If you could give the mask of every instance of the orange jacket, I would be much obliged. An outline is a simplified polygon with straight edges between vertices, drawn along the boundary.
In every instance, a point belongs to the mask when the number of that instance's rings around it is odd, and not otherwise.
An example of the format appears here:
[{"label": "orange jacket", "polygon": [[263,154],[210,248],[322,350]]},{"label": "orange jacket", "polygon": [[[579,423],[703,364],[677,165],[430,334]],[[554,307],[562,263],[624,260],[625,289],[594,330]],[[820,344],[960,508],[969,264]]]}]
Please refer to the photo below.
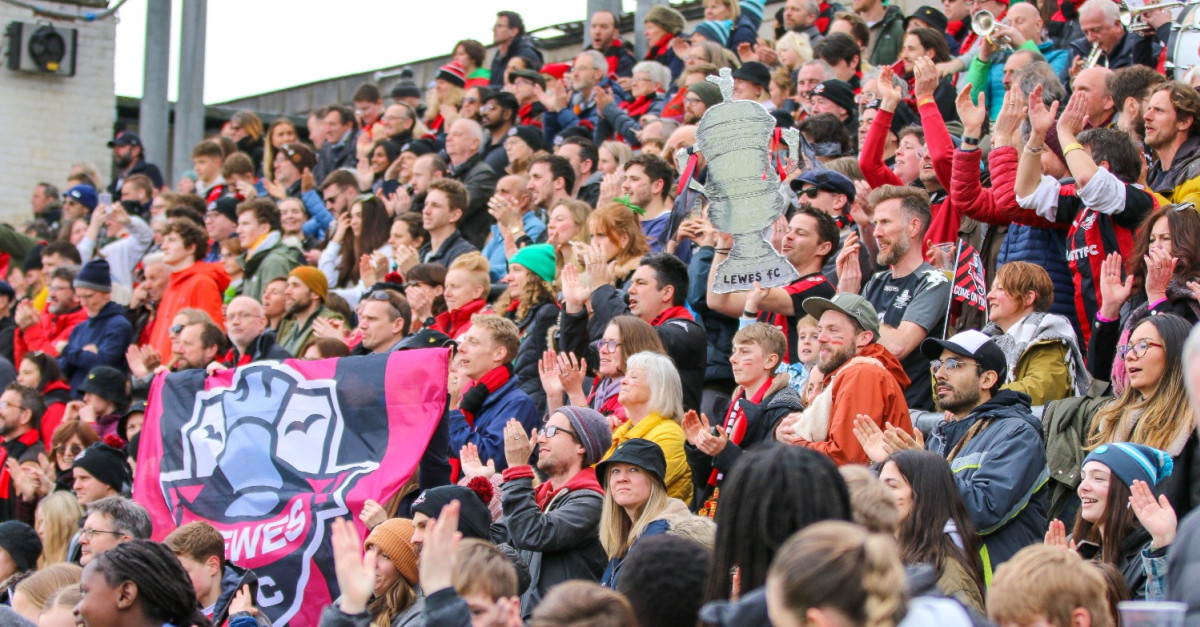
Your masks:
[{"label": "orange jacket", "polygon": [[869,460],[854,434],[854,420],[858,414],[868,415],[883,429],[888,422],[912,435],[912,425],[903,391],[911,382],[900,363],[891,352],[876,342],[861,349],[855,357],[826,377],[823,385],[833,385],[828,440],[821,442],[803,442],[799,444],[827,455],[838,465],[853,464],[869,464]]},{"label": "orange jacket", "polygon": [[150,345],[156,349],[165,363],[173,355],[169,331],[172,321],[181,309],[194,308],[203,310],[209,314],[217,325],[223,328],[223,296],[225,288],[229,285],[230,279],[223,266],[219,263],[198,262],[187,268],[171,274],[167,288],[159,305],[150,337]]}]

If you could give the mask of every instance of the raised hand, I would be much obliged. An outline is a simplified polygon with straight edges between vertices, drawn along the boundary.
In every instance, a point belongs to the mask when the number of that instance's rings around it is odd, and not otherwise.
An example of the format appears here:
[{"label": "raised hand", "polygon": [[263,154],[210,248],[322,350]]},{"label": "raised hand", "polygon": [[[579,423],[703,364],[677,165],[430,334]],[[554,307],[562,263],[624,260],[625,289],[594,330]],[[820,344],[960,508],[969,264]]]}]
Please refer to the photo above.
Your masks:
[{"label": "raised hand", "polygon": [[880,73],[877,81],[876,92],[880,99],[880,109],[889,112],[894,112],[896,108],[902,99],[902,94],[900,88],[894,84],[893,80],[894,72],[890,66],[885,65],[880,68]]},{"label": "raised hand", "polygon": [[870,460],[875,463],[882,463],[895,449],[890,446],[884,433],[870,416],[863,414],[857,414],[854,420],[854,435]]},{"label": "raised hand", "polygon": [[1162,248],[1152,248],[1145,257],[1146,270],[1145,289],[1148,301],[1152,303],[1166,298],[1168,289],[1174,274],[1178,259],[1169,255]]},{"label": "raised hand", "polygon": [[524,426],[516,419],[512,418],[506,424],[504,430],[504,452],[508,467],[528,465],[538,437],[538,430],[534,429],[531,435],[526,434]]},{"label": "raised hand", "polygon": [[1060,101],[1055,101],[1048,109],[1042,99],[1043,86],[1037,85],[1029,96],[1028,107],[1028,118],[1031,124],[1032,135],[1036,135],[1040,138],[1044,138],[1046,134],[1054,124]]},{"label": "raised hand", "polygon": [[938,73],[933,61],[929,57],[922,56],[917,58],[914,68],[914,94],[917,99],[932,97],[938,85],[939,79]]},{"label": "raised hand", "polygon": [[331,535],[336,577],[341,591],[340,609],[347,614],[357,614],[365,611],[368,601],[373,593],[377,557],[376,550],[368,551],[365,556],[361,553],[362,541],[353,523],[343,519],[335,519],[331,526]]},{"label": "raised hand", "polygon": [[847,238],[836,260],[836,264],[838,275],[838,288],[839,292],[859,293],[861,287],[862,275],[858,257],[860,247],[858,233],[852,232]]},{"label": "raised hand", "polygon": [[1068,550],[1075,550],[1075,542],[1072,540],[1068,540],[1065,527],[1062,521],[1057,519],[1051,521],[1047,532],[1044,539],[1044,544]]},{"label": "raised hand", "polygon": [[1088,120],[1087,110],[1089,97],[1087,93],[1082,91],[1076,91],[1071,97],[1058,120],[1057,129],[1060,136],[1074,140],[1075,136],[1083,130]]},{"label": "raised hand", "polygon": [[978,104],[974,104],[971,97],[972,85],[968,83],[968,85],[960,91],[956,99],[956,109],[964,127],[964,135],[976,138],[980,137],[984,125],[987,119],[988,112],[985,100],[986,91],[981,91],[978,96]]},{"label": "raised hand", "polygon": [[1024,118],[1027,107],[1022,104],[1017,89],[1013,88],[1006,92],[1002,107],[993,126],[993,146],[1013,146],[1017,142],[1014,138]]},{"label": "raised hand", "polygon": [[1143,528],[1151,534],[1153,547],[1157,550],[1170,545],[1175,537],[1178,523],[1176,514],[1165,495],[1161,495],[1156,499],[1146,482],[1136,479],[1131,487],[1130,507]]},{"label": "raised hand", "polygon": [[[567,313],[577,313],[583,309],[592,292],[592,288],[586,284],[576,264],[572,263],[564,266],[560,276]],[[576,249],[581,256],[588,248],[583,247]]]},{"label": "raised hand", "polygon": [[1133,289],[1133,276],[1129,275],[1122,281],[1121,277],[1123,262],[1120,253],[1112,252],[1102,261],[1100,282],[1101,294],[1101,305],[1100,314],[1107,319],[1114,320],[1119,316],[1121,307],[1131,296]]},{"label": "raised hand", "polygon": [[575,396],[582,395],[583,390],[582,385],[586,373],[587,365],[586,360],[578,359],[574,353],[567,352],[557,354],[556,365],[559,377],[565,391],[570,395]]},{"label": "raised hand", "polygon": [[539,376],[548,399],[561,402],[561,398],[565,391],[558,372],[557,361],[557,356],[553,350],[546,350],[539,362]]},{"label": "raised hand", "polygon": [[367,499],[359,516],[360,521],[370,530],[387,520],[388,516],[384,507],[374,500]]}]

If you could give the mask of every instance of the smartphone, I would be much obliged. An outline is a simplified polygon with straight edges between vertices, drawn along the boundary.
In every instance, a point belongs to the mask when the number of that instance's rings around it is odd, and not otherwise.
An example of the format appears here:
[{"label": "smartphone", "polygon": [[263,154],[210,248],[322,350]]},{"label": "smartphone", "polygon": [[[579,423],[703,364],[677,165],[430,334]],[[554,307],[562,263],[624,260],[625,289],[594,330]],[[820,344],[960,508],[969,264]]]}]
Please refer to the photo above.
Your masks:
[{"label": "smartphone", "polygon": [[106,206],[106,213],[111,213],[111,204],[113,200],[112,194],[108,192],[102,192],[98,194],[98,204]]},{"label": "smartphone", "polygon": [[381,189],[381,195],[385,197],[390,197],[396,193],[400,186],[400,182],[394,179],[391,179],[383,181]]}]

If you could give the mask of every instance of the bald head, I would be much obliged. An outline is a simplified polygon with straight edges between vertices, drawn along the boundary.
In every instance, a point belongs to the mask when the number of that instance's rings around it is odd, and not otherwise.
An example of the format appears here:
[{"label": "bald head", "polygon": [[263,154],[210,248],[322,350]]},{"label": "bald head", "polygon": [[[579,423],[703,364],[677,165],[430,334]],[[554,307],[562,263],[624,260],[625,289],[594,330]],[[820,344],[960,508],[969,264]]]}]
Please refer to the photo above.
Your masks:
[{"label": "bald head", "polygon": [[245,354],[247,347],[266,329],[267,321],[261,304],[252,298],[245,296],[239,296],[230,301],[226,309],[226,324],[228,337],[237,348],[240,353]]},{"label": "bald head", "polygon": [[1028,40],[1032,40],[1036,43],[1041,43],[1044,23],[1038,10],[1031,3],[1017,3],[1010,7],[1005,18],[1005,22],[1019,32]]},{"label": "bald head", "polygon": [[1077,76],[1072,86],[1073,91],[1086,93],[1088,100],[1088,121],[1094,126],[1102,126],[1108,123],[1114,112],[1115,106],[1111,90],[1111,82],[1114,72],[1108,68],[1100,67],[1093,67],[1081,71]]}]

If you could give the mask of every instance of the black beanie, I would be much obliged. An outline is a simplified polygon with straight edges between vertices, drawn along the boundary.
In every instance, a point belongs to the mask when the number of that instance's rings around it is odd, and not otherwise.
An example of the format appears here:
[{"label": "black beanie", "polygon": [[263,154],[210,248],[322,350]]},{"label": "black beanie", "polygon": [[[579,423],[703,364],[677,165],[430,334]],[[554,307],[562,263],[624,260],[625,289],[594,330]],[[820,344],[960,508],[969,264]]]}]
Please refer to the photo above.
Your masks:
[{"label": "black beanie", "polygon": [[429,489],[424,492],[413,502],[412,511],[421,513],[431,518],[436,518],[447,504],[456,500],[461,503],[459,523],[459,531],[467,538],[476,538],[490,541],[491,516],[487,506],[475,492],[465,486],[449,485]]},{"label": "black beanie", "polygon": [[18,572],[34,570],[37,566],[37,561],[42,552],[42,543],[34,529],[24,522],[14,521],[7,521],[0,524],[0,547],[7,552],[15,564]]},{"label": "black beanie", "polygon": [[84,469],[99,481],[111,487],[119,493],[125,493],[127,485],[131,483],[132,475],[125,453],[121,450],[103,442],[98,442],[85,449],[81,455],[75,459],[74,466]]},{"label": "black beanie", "polygon": [[74,284],[76,288],[82,287],[105,293],[111,292],[111,277],[109,263],[103,258],[90,261],[82,267],[75,279]]}]

